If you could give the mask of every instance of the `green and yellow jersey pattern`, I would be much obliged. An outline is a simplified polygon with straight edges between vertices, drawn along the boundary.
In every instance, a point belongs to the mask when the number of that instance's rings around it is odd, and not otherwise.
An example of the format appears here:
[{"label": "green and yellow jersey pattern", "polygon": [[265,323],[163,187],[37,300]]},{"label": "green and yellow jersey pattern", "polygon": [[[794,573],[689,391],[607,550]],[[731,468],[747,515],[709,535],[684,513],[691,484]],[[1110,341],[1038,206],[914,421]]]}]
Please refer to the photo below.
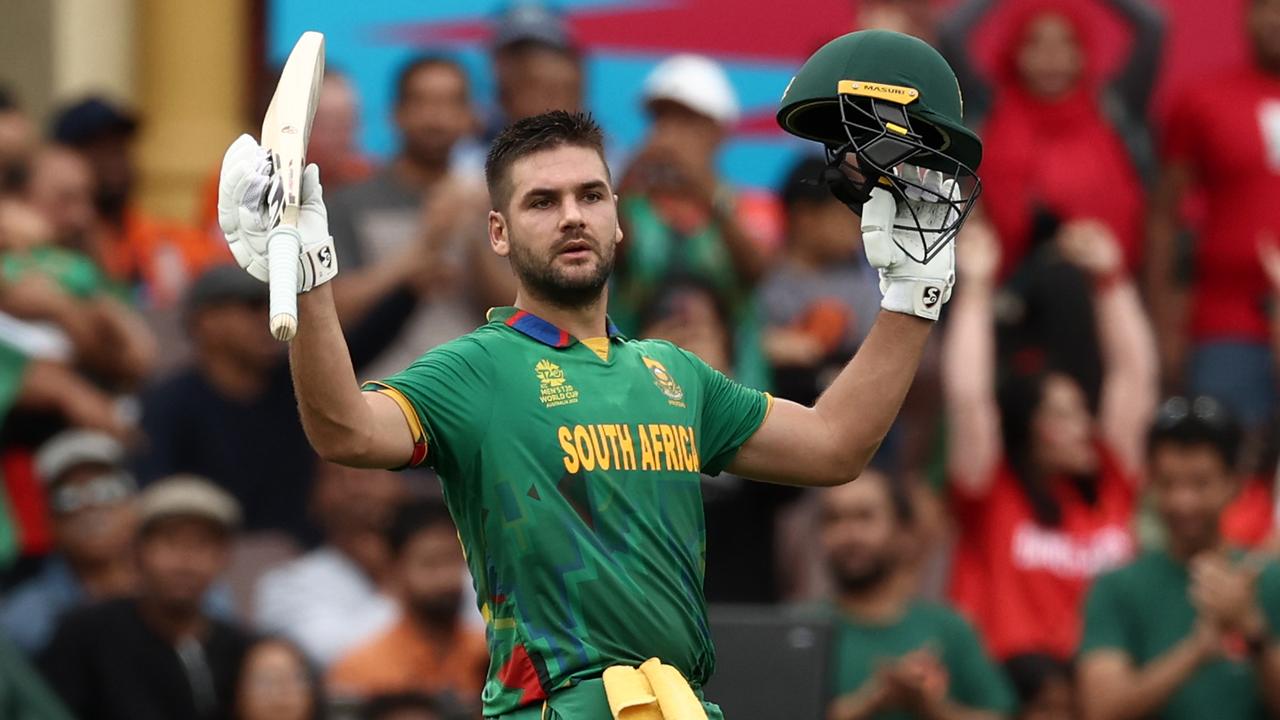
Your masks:
[{"label": "green and yellow jersey pattern", "polygon": [[483,696],[485,716],[496,716],[535,702],[617,663],[638,664],[653,656],[677,667],[696,687],[709,679],[714,663],[703,594],[705,532],[699,473],[718,474],[763,421],[771,403],[769,396],[737,384],[686,351],[664,341],[625,339],[610,324],[608,342],[582,342],[538,317],[511,307],[490,311],[489,322],[470,334],[430,351],[401,373],[364,387],[396,398],[424,442],[415,456],[436,469],[462,542],[486,624],[492,662]]}]

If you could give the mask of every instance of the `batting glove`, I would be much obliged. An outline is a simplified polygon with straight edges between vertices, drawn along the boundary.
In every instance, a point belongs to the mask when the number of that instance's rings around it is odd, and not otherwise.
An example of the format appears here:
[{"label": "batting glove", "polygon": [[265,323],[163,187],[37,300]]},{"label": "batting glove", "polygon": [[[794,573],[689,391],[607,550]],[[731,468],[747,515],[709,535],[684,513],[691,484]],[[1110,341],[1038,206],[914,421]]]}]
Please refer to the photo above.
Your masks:
[{"label": "batting glove", "polygon": [[[246,133],[235,140],[224,155],[220,176],[218,206],[219,223],[237,263],[251,275],[262,282],[269,282],[267,243],[270,232],[280,221],[283,193],[273,172],[269,152]],[[328,232],[327,210],[324,204],[318,166],[311,164],[304,169],[301,186],[301,204],[298,228],[301,237],[298,272],[298,293],[307,292],[337,276],[338,266],[332,238]]]},{"label": "batting glove", "polygon": [[[942,305],[949,301],[955,281],[955,243],[951,240],[927,263],[916,262],[903,251],[899,244],[914,245],[920,243],[920,235],[915,229],[917,222],[926,235],[935,234],[952,217],[953,207],[947,203],[928,200],[929,194],[908,187],[906,198],[898,200],[885,188],[875,187],[862,207],[861,226],[864,249],[869,262],[879,273],[883,309],[937,321]],[[934,171],[921,171],[922,182],[941,197],[956,196],[955,182]],[[918,168],[903,166],[904,172],[916,172]]]}]

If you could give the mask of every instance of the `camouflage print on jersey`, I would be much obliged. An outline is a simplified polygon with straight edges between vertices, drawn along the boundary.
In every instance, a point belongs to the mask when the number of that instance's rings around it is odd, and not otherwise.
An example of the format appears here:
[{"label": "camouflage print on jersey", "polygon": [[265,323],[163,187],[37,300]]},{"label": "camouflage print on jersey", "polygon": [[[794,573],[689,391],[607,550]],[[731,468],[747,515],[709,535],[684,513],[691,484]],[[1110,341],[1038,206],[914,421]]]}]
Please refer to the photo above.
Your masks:
[{"label": "camouflage print on jersey", "polygon": [[492,662],[483,695],[485,716],[496,716],[535,702],[617,663],[638,664],[653,656],[675,666],[698,688],[708,679],[714,664],[702,590],[706,539],[698,472],[719,473],[762,422],[771,403],[767,395],[734,383],[688,352],[666,342],[625,340],[610,324],[607,361],[561,329],[527,312],[506,308],[492,311],[486,326],[427,353],[402,373],[365,387],[395,397],[425,440],[425,459],[441,475],[446,501],[457,524],[486,624]]}]

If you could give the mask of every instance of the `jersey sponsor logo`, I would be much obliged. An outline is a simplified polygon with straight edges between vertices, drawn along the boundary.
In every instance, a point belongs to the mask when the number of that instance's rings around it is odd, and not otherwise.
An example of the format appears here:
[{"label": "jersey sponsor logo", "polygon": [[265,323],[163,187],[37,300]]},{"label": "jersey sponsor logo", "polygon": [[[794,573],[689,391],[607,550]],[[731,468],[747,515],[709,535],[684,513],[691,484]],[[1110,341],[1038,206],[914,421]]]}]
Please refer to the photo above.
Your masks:
[{"label": "jersey sponsor logo", "polygon": [[535,365],[534,371],[540,382],[540,399],[546,408],[550,408],[577,403],[579,399],[579,393],[573,385],[568,383],[560,366],[544,358]]},{"label": "jersey sponsor logo", "polygon": [[684,394],[682,389],[660,361],[647,357],[643,357],[643,362],[653,375],[657,387],[668,399],[669,404],[682,408],[687,407],[683,401]]},{"label": "jersey sponsor logo", "polygon": [[648,424],[581,424],[560,426],[557,430],[557,440],[563,452],[563,463],[566,471],[572,474],[597,470],[631,470],[661,472],[700,472],[701,466],[693,428],[689,426],[652,423]]}]

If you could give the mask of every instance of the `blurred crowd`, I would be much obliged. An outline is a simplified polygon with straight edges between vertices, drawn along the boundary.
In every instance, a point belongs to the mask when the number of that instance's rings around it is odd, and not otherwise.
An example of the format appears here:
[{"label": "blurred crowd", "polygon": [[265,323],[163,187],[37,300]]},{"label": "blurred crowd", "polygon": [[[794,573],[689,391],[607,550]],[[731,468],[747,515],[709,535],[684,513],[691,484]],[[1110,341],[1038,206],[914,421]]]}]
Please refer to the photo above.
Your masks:
[{"label": "blurred crowd", "polygon": [[[982,203],[959,237],[959,283],[901,417],[865,477],[845,487],[809,492],[723,475],[705,478],[708,603],[807,604],[829,613],[833,635],[828,718],[1252,718],[1280,714],[1280,537],[1276,533],[1280,232],[1280,0],[1246,0],[1240,26],[1248,62],[1176,90],[1169,112],[1156,120],[1149,104],[1169,27],[1150,0],[1097,0],[1128,27],[1125,57],[1104,74],[1088,16],[1074,0],[963,0],[936,14],[925,0],[863,0],[858,25],[902,30],[934,42],[957,70],[968,120],[985,139]],[[429,473],[352,470],[322,463],[310,449],[298,420],[284,348],[266,330],[266,288],[232,265],[218,226],[216,167],[188,224],[151,216],[138,205],[133,146],[142,116],[99,96],[65,105],[44,128],[0,91],[0,718],[442,719],[475,717],[488,664],[483,623],[438,483]],[[716,161],[741,112],[724,69],[707,57],[677,54],[656,66],[642,88],[649,131],[635,151],[611,159],[626,238],[610,288],[609,315],[625,335],[670,339],[741,382],[809,404],[857,349],[879,310],[878,279],[861,254],[858,219],[820,183],[824,158],[801,156],[777,188],[737,189],[723,179]],[[341,270],[333,288],[358,375],[377,379],[484,322],[485,309],[513,301],[513,277],[485,240],[488,200],[479,170],[487,140],[510,121],[548,110],[582,108],[586,53],[554,11],[525,3],[496,18],[491,50],[497,97],[473,97],[467,71],[446,53],[419,56],[394,77],[397,154],[377,163],[358,147],[359,96],[340,71],[326,74],[308,155],[320,168]],[[975,61],[972,41],[994,11],[1006,12],[993,64]]]}]

